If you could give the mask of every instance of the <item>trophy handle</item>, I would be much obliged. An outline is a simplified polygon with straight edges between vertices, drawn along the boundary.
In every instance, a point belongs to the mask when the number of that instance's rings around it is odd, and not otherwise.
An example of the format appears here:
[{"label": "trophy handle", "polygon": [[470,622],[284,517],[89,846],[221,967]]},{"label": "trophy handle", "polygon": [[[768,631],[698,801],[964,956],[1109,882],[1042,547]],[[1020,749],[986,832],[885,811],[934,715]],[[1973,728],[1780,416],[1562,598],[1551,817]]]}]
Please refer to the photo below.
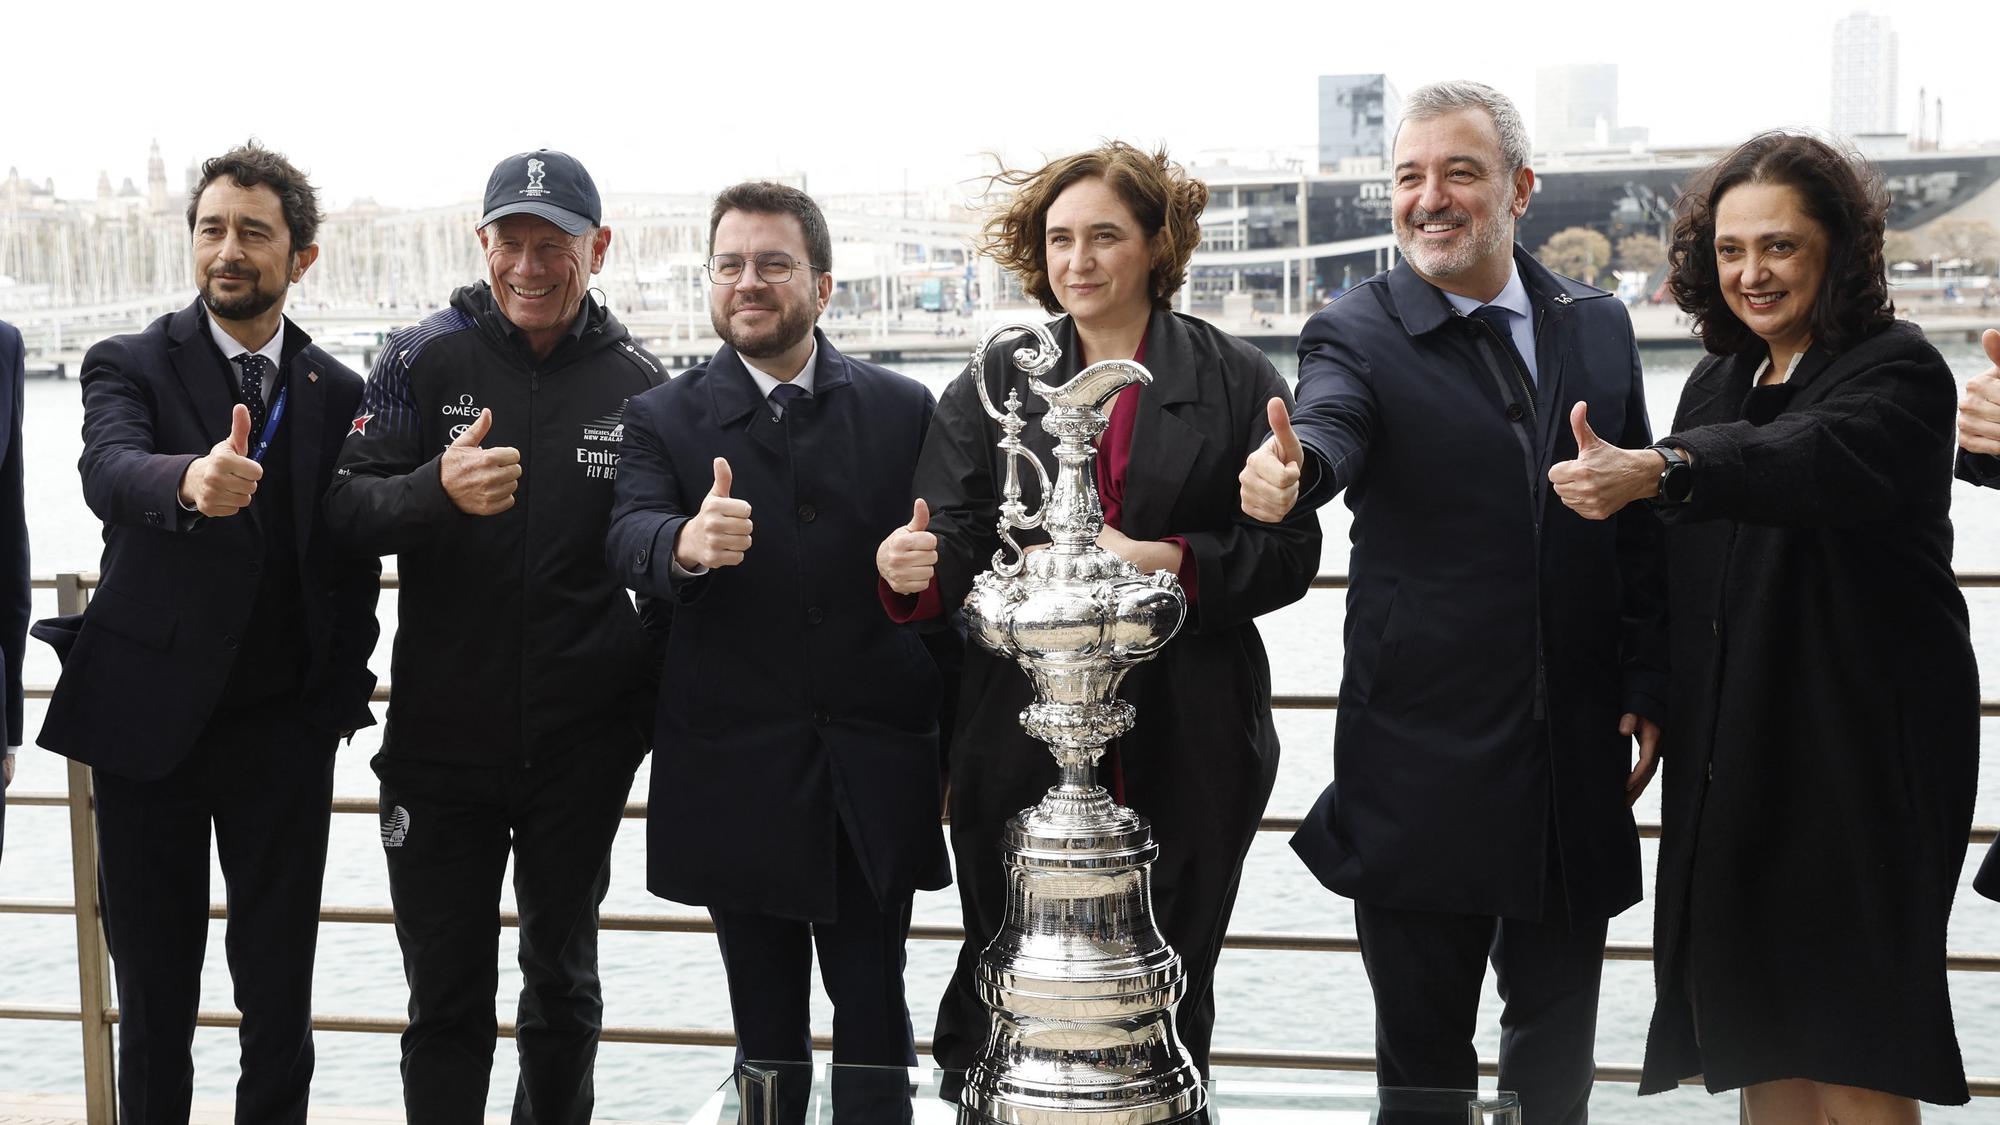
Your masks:
[{"label": "trophy handle", "polygon": [[1045,325],[1026,322],[1008,322],[990,329],[975,347],[970,362],[977,374],[977,388],[983,409],[1002,428],[1003,436],[996,446],[1006,455],[1006,472],[996,525],[1003,546],[993,554],[993,570],[1004,577],[1016,577],[1025,566],[1025,550],[1014,535],[1015,531],[1039,528],[1044,520],[1042,509],[1030,515],[1021,500],[1020,464],[1024,462],[1033,469],[1039,484],[1044,509],[1051,490],[1047,469],[1019,438],[1027,424],[1019,412],[1021,401],[1016,390],[1009,388],[1004,410],[994,408],[987,384],[984,355],[1002,335],[1024,332],[1034,337],[1034,343],[1015,350],[1009,360],[1028,375],[1033,386],[1058,362],[1063,352]]}]

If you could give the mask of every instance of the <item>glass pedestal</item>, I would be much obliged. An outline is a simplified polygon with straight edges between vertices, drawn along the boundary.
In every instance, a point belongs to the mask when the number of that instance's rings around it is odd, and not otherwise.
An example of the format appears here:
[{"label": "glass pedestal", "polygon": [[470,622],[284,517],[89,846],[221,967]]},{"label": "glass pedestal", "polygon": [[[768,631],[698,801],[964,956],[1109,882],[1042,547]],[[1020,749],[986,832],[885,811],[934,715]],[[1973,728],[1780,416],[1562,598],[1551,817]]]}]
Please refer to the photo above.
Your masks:
[{"label": "glass pedestal", "polygon": [[[691,1120],[689,1125],[986,1125],[985,1119],[965,1117],[957,1102],[962,1072],[913,1068],[752,1062],[743,1063]],[[1357,1083],[1297,1080],[1297,1072],[1284,1072],[1285,1080],[1223,1078],[1207,1082],[1208,1107],[1174,1125],[1418,1125],[1521,1125],[1517,1095],[1506,1091],[1383,1088]],[[1140,1119],[1114,1112],[1066,1115],[1061,1125],[1137,1125]]]}]

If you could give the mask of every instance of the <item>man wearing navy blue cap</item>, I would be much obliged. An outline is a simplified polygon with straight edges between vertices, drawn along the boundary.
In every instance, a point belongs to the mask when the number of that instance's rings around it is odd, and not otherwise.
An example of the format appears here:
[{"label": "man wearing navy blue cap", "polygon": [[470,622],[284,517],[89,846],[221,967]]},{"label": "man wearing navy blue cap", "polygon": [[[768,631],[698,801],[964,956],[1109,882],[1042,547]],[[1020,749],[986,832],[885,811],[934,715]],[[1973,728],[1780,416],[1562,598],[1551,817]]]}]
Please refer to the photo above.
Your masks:
[{"label": "man wearing navy blue cap", "polygon": [[327,499],[328,521],[358,551],[398,555],[400,590],[388,725],[374,766],[380,780],[381,836],[411,999],[401,1057],[407,1118],[413,1123],[482,1122],[494,1050],[501,882],[512,855],[524,982],[515,1036],[521,1064],[513,1120],[548,1125],[588,1122],[593,1104],[592,1070],[603,1011],[597,966],[597,912],[609,883],[609,852],[645,741],[654,690],[654,642],[602,555],[626,401],[663,381],[659,366],[587,290],[611,243],[597,190],[581,163],[558,151],[538,150],[505,158],[490,175],[478,229],[489,281],[458,289],[447,308],[391,336],[374,367]]}]

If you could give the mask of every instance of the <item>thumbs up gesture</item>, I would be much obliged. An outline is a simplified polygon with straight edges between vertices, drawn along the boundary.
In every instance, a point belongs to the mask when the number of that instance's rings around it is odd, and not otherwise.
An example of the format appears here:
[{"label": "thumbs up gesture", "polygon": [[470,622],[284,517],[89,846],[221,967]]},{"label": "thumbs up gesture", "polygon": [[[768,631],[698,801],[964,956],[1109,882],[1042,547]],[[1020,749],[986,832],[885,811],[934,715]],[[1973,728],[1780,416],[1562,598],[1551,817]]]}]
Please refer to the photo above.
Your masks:
[{"label": "thumbs up gesture", "polygon": [[878,548],[877,559],[878,574],[893,591],[900,594],[919,594],[933,582],[938,559],[936,534],[927,531],[930,515],[926,501],[919,497],[914,501],[911,521],[893,531]]},{"label": "thumbs up gesture", "polygon": [[1974,454],[2000,454],[2000,329],[1987,329],[1982,336],[1983,348],[1994,366],[1968,380],[1959,408],[1958,437],[1960,447]]},{"label": "thumbs up gesture", "polygon": [[457,508],[470,515],[493,515],[512,508],[522,471],[519,451],[512,447],[480,448],[493,423],[492,411],[486,408],[444,451],[440,464],[441,482],[448,497]]},{"label": "thumbs up gesture", "polygon": [[1239,477],[1240,505],[1246,514],[1262,522],[1278,523],[1288,515],[1297,502],[1303,450],[1292,428],[1284,399],[1273,397],[1267,404],[1267,416],[1272,432],[1270,437],[1248,457]]},{"label": "thumbs up gesture", "polygon": [[676,539],[673,558],[682,568],[689,571],[740,564],[752,542],[751,504],[730,495],[734,476],[726,459],[717,456],[713,461],[714,482],[695,516],[682,525]]},{"label": "thumbs up gesture", "polygon": [[1656,495],[1666,459],[1652,450],[1627,450],[1603,441],[1589,426],[1587,402],[1579,401],[1572,408],[1569,419],[1577,450],[1577,458],[1553,465],[1546,474],[1561,502],[1588,520],[1603,520],[1615,514],[1633,501]]},{"label": "thumbs up gesture", "polygon": [[247,406],[238,404],[233,407],[231,431],[228,437],[214,445],[208,454],[191,462],[184,473],[179,488],[179,498],[182,505],[210,517],[230,517],[248,506],[263,474],[262,466],[248,457],[250,416]]}]

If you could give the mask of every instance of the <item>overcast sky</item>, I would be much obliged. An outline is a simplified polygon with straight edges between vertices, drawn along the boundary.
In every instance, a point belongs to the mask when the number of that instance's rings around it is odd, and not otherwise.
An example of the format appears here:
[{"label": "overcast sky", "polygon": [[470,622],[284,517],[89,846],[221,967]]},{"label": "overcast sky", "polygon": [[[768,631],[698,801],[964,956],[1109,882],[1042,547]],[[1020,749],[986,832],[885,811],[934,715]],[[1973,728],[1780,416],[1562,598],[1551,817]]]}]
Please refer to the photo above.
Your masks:
[{"label": "overcast sky", "polygon": [[[1771,126],[1826,126],[1832,23],[1848,6],[1795,0],[1472,4],[1269,0],[1174,4],[973,0],[812,5],[776,0],[702,4],[349,2],[228,6],[37,1],[7,5],[4,103],[0,101],[0,162],[37,179],[54,176],[60,196],[89,196],[101,169],[144,186],[146,146],[159,140],[176,190],[188,163],[254,134],[306,166],[334,206],[364,195],[395,206],[426,206],[477,197],[494,162],[524,148],[559,147],[583,159],[604,191],[711,191],[739,178],[803,170],[815,192],[887,190],[947,182],[977,173],[987,150],[1024,162],[1115,136],[1189,155],[1210,149],[1301,148],[1316,140],[1316,75],[1384,71],[1404,91],[1436,78],[1477,77],[1513,94],[1532,128],[1537,65],[1611,61],[1621,67],[1620,125],[1650,125],[1655,144],[1729,142]],[[1918,85],[1944,97],[1946,142],[2000,141],[2000,2],[1930,2],[1897,11],[1901,66],[1900,129],[1913,129]]]}]

